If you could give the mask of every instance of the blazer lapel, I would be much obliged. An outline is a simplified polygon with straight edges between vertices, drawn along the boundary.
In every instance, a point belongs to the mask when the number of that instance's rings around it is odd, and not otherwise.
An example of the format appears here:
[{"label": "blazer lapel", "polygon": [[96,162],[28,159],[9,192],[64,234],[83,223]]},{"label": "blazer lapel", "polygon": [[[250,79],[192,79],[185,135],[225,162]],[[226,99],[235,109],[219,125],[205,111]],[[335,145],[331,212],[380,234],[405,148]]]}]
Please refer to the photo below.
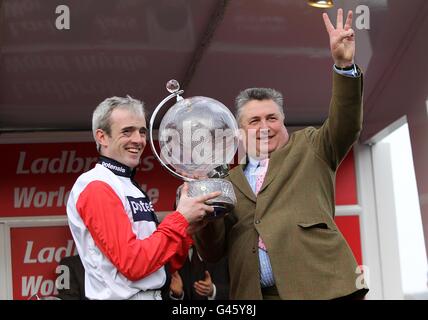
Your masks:
[{"label": "blazer lapel", "polygon": [[256,197],[251,188],[244,174],[243,169],[244,165],[239,165],[239,167],[234,170],[231,170],[229,177],[230,180],[234,185],[237,188],[248,198],[254,202],[256,202]]},{"label": "blazer lapel", "polygon": [[[292,140],[294,140],[294,135],[291,135],[289,142],[283,147],[278,150],[274,151],[271,155],[267,172],[262,186],[258,193],[263,192],[267,187],[275,178],[278,174],[281,166],[284,161],[284,158],[288,153],[292,144]],[[252,190],[243,171],[244,167],[243,163],[234,169],[230,171],[229,179],[245,196],[254,202],[256,202],[256,196]]]},{"label": "blazer lapel", "polygon": [[269,161],[268,169],[265,178],[261,187],[259,191],[259,193],[263,191],[275,178],[278,175],[279,169],[283,161],[282,157],[280,156],[280,152],[273,152]]}]

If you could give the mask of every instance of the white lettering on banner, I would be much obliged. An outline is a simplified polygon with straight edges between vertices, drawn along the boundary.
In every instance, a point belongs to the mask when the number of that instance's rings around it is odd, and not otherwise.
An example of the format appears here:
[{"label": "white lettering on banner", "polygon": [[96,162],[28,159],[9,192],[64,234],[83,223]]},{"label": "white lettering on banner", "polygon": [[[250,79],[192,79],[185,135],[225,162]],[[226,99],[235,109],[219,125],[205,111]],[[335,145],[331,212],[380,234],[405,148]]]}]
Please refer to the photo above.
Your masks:
[{"label": "white lettering on banner", "polygon": [[[76,157],[76,151],[61,151],[61,156],[52,159],[46,158],[36,158],[30,163],[26,162],[27,151],[20,151],[16,172],[16,174],[39,174],[50,173],[54,174],[65,173],[74,173],[85,172],[92,168],[97,161],[97,157]],[[141,165],[138,169],[145,172],[150,171],[154,168],[154,156],[149,156],[141,158]]]},{"label": "white lettering on banner", "polygon": [[24,263],[28,264],[29,263],[36,263],[37,261],[36,259],[32,259],[30,258],[33,245],[33,241],[27,241],[27,245],[24,258]]},{"label": "white lettering on banner", "polygon": [[37,191],[36,187],[26,187],[20,188],[18,187],[14,188],[14,208],[26,208],[33,207],[37,208],[48,207],[62,207],[66,205],[70,192],[70,190],[66,192],[64,186],[62,186],[56,191]]},{"label": "white lettering on banner", "polygon": [[40,292],[41,296],[49,296],[58,294],[58,290],[56,288],[54,284],[54,280],[46,279],[44,281],[43,276],[39,275],[40,276],[28,276],[30,277],[24,276],[22,278],[22,296],[24,297],[31,296]]},{"label": "white lettering on banner", "polygon": [[27,264],[38,263],[50,263],[54,261],[54,260],[59,263],[62,257],[69,256],[78,254],[76,246],[73,253],[74,240],[67,240],[67,247],[61,247],[57,248],[53,247],[47,247],[43,248],[37,253],[37,258],[33,258],[36,254],[33,255],[32,253],[34,241],[27,241],[27,245],[24,258],[23,263]]},{"label": "white lettering on banner", "polygon": [[156,204],[158,202],[159,198],[159,189],[157,188],[153,188],[147,189],[147,184],[143,184],[139,186],[145,191],[152,203],[152,204]]},{"label": "white lettering on banner", "polygon": [[155,156],[147,156],[141,159],[141,165],[139,168],[139,170],[144,171],[150,171],[154,168],[154,164],[153,162],[155,158],[153,157]]},{"label": "white lettering on banner", "polygon": [[97,161],[97,157],[76,157],[76,150],[70,151],[62,151],[60,157],[50,159],[48,158],[37,158],[33,160],[30,164],[26,163],[26,151],[20,151],[16,174],[39,174],[50,173],[54,174],[59,173],[73,173],[84,172],[90,169]]}]

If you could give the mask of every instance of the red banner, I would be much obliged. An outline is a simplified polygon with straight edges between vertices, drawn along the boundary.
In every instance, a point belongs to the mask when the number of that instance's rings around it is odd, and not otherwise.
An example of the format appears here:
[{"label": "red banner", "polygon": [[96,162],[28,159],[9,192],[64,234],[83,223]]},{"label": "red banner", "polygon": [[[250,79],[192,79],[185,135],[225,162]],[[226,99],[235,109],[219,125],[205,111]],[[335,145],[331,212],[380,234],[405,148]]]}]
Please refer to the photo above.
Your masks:
[{"label": "red banner", "polygon": [[339,229],[345,238],[354,254],[357,261],[358,265],[362,265],[363,262],[362,257],[361,239],[360,232],[360,222],[358,216],[342,216],[334,218]]},{"label": "red banner", "polygon": [[60,275],[55,272],[59,262],[65,256],[75,255],[77,253],[68,226],[57,226],[53,227],[31,227],[11,228],[10,232],[11,238],[12,281],[13,283],[13,299],[27,299],[36,294],[40,297],[56,295],[55,280]]},{"label": "red banner", "polygon": [[[78,176],[93,167],[97,161],[98,156],[93,142],[83,142],[81,143],[53,143],[31,144],[6,144],[0,145],[0,154],[5,155],[2,164],[3,168],[2,181],[0,188],[0,216],[6,217],[19,216],[33,216],[60,215],[64,214],[69,192]],[[146,147],[141,160],[136,179],[148,194],[157,211],[167,211],[172,210],[176,189],[182,182],[171,176],[159,163],[154,157],[150,148]]]},{"label": "red banner", "polygon": [[[92,168],[97,161],[98,156],[93,142],[75,143],[6,144],[0,146],[0,153],[4,155],[2,183],[0,185],[0,216],[44,216],[65,214],[65,208],[69,191],[79,175]],[[10,231],[13,291],[13,299],[27,299],[36,293],[39,297],[56,295],[55,281],[60,275],[55,272],[59,262],[62,257],[76,254],[75,247],[68,226],[44,226],[42,227],[13,227]],[[175,192],[181,181],[171,176],[155,159],[149,147],[145,148],[136,178],[149,195],[157,211],[171,211],[175,198]],[[337,175],[336,186],[336,203],[346,205],[357,204],[356,183],[353,152],[351,152],[341,165]],[[336,217],[336,222],[350,245],[359,263],[362,262],[359,222],[359,217]]]},{"label": "red banner", "polygon": [[339,167],[336,176],[336,205],[354,205],[358,204],[357,192],[356,177],[355,168],[354,153],[352,149],[346,157],[342,162]]}]

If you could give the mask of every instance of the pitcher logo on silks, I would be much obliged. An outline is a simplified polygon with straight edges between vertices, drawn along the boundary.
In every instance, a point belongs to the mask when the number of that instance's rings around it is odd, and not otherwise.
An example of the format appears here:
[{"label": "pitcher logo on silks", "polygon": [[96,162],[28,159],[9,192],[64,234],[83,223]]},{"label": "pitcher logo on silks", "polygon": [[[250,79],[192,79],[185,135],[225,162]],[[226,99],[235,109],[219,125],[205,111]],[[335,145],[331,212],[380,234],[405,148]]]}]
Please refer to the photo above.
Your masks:
[{"label": "pitcher logo on silks", "polygon": [[127,196],[131,209],[133,217],[134,222],[141,221],[150,221],[157,222],[152,203],[151,202],[148,198],[136,198],[129,196]]}]

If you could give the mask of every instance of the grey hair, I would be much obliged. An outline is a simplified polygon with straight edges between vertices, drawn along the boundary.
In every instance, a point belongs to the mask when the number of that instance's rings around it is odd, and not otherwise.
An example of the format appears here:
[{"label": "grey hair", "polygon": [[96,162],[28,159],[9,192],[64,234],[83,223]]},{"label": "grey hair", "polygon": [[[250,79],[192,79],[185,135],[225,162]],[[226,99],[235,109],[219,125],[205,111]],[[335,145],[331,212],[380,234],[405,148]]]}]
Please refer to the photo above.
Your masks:
[{"label": "grey hair", "polygon": [[274,89],[270,88],[247,88],[239,93],[235,100],[236,119],[239,125],[242,115],[242,109],[245,104],[253,100],[273,100],[279,107],[279,111],[285,119],[283,108],[283,98],[282,94]]},{"label": "grey hair", "polygon": [[98,152],[99,152],[101,147],[96,138],[96,132],[98,128],[104,131],[110,136],[111,134],[111,127],[110,116],[114,109],[119,108],[128,110],[132,112],[138,116],[145,116],[144,105],[142,101],[135,99],[128,95],[125,98],[121,97],[111,97],[106,99],[98,105],[95,109],[93,113],[92,120],[92,130],[94,139],[96,143]]}]

